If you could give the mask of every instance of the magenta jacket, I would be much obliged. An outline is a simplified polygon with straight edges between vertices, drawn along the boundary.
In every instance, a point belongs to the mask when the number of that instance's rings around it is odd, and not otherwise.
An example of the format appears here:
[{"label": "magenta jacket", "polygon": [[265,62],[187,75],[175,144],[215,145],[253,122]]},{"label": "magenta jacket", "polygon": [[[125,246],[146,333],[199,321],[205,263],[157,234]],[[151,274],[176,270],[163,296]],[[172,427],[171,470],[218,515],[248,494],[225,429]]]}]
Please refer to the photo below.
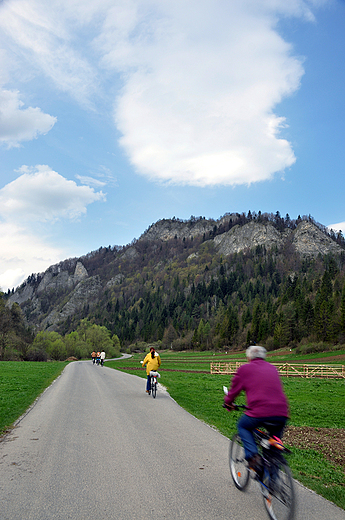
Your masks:
[{"label": "magenta jacket", "polygon": [[248,409],[244,413],[250,417],[268,417],[279,416],[288,417],[289,413],[287,399],[284,393],[279,374],[275,367],[263,359],[256,358],[246,364],[241,366],[237,371],[233,378],[230,389],[224,400],[226,404],[232,404],[241,391],[245,391],[247,404]]}]

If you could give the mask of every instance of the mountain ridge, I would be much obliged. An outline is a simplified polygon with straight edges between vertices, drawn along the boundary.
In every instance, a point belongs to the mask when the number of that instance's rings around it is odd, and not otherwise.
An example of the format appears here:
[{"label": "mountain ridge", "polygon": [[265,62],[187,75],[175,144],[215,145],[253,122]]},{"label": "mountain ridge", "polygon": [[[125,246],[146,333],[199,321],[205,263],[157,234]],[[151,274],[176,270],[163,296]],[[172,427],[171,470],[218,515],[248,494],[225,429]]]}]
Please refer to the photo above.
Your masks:
[{"label": "mountain ridge", "polygon": [[[69,259],[49,267],[44,273],[32,275],[15,291],[7,295],[7,305],[20,304],[30,325],[37,329],[56,330],[63,328],[68,329],[75,316],[85,317],[92,314],[109,293],[115,293],[120,286],[125,291],[135,277],[148,270],[148,262],[154,261],[144,259],[162,250],[165,243],[166,254],[162,256],[162,272],[176,258],[182,258],[185,253],[187,263],[193,261],[197,269],[199,256],[208,248],[210,259],[229,259],[232,255],[247,254],[252,250],[271,252],[283,258],[288,254],[303,258],[315,259],[320,256],[331,255],[340,256],[344,251],[343,247],[328,235],[323,227],[317,224],[310,218],[299,219],[295,221],[281,218],[277,211],[277,215],[227,214],[217,220],[191,217],[187,222],[177,219],[162,219],[151,225],[139,238],[127,246],[110,248],[102,248],[79,258]],[[156,275],[160,268],[158,263],[155,267]],[[188,282],[188,291],[192,290],[192,284]]]}]

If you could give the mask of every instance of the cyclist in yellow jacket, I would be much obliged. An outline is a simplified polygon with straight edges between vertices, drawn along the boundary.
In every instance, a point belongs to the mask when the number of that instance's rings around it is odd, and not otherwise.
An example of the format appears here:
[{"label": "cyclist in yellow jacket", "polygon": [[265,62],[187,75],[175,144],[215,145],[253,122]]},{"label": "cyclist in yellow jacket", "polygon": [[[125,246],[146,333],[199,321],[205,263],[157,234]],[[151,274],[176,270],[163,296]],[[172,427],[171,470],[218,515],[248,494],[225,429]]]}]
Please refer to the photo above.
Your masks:
[{"label": "cyclist in yellow jacket", "polygon": [[146,364],[147,366],[146,368],[147,378],[146,393],[150,394],[151,388],[151,384],[150,371],[157,371],[161,364],[161,360],[159,354],[155,351],[154,347],[150,347],[150,353],[147,354],[142,363],[143,368]]}]

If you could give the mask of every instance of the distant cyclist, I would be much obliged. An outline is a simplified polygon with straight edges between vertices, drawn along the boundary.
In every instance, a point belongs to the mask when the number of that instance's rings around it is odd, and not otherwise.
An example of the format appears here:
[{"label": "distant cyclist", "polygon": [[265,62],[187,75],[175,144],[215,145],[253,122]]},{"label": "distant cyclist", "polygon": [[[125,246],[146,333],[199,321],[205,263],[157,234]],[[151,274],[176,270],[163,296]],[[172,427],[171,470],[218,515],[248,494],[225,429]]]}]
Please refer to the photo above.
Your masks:
[{"label": "distant cyclist", "polygon": [[146,356],[143,361],[142,364],[143,368],[146,364],[147,366],[146,368],[147,378],[146,393],[150,394],[151,388],[151,384],[150,371],[157,371],[161,364],[161,360],[159,354],[155,351],[154,347],[150,347],[150,351]]},{"label": "distant cyclist", "polygon": [[250,346],[246,351],[246,356],[250,363],[240,366],[233,378],[230,389],[224,399],[226,405],[232,410],[235,398],[243,391],[246,393],[247,409],[238,422],[238,432],[243,444],[245,452],[245,457],[248,462],[249,467],[253,469],[260,474],[262,464],[253,435],[253,430],[267,421],[275,426],[270,427],[270,432],[277,437],[281,438],[289,414],[287,398],[284,393],[279,374],[276,368],[265,360],[266,354],[266,349],[260,346]]}]

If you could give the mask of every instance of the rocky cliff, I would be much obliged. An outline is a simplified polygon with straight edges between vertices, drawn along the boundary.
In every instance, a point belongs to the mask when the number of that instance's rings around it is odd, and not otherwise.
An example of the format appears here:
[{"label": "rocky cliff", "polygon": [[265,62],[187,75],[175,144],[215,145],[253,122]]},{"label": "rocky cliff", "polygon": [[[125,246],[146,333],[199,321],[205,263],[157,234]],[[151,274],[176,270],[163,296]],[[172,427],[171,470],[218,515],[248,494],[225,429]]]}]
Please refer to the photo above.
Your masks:
[{"label": "rocky cliff", "polygon": [[85,306],[92,305],[93,302],[97,301],[101,288],[102,288],[99,276],[95,276],[81,280],[68,296],[68,300],[62,307],[60,311],[59,308],[54,308],[42,321],[41,328],[49,330],[55,330],[61,322],[63,322],[80,310]]},{"label": "rocky cliff", "polygon": [[163,219],[152,225],[141,237],[141,239],[156,240],[161,240],[165,241],[176,238],[179,239],[190,238],[205,234],[208,234],[213,231],[214,227],[217,223],[215,220],[200,219],[194,220],[190,220],[186,222],[176,219]]},{"label": "rocky cliff", "polygon": [[[291,243],[296,252],[304,256],[313,256],[329,254],[339,254],[343,249],[312,222],[307,220],[301,220],[295,229],[286,228],[282,231],[278,230],[272,222],[261,223],[253,220],[243,225],[236,224],[228,231],[221,231],[230,221],[235,222],[239,220],[236,215],[232,214],[221,218],[219,221],[202,219],[191,220],[186,222],[174,219],[161,220],[154,224],[142,235],[141,239],[166,241],[174,238],[181,239],[189,239],[199,236],[213,240],[217,251],[225,256],[247,250],[257,246],[264,246],[268,249],[275,247],[280,248],[286,244]],[[211,235],[216,235],[213,239]]]},{"label": "rocky cliff", "polygon": [[253,221],[243,226],[236,225],[229,231],[215,237],[214,242],[219,253],[225,256],[259,246],[265,246],[267,250],[275,247],[280,248],[290,242],[296,252],[304,256],[313,256],[329,254],[338,254],[342,251],[341,247],[325,234],[313,223],[306,221],[300,222],[295,230],[286,229],[283,231],[278,231],[271,223],[261,224]]},{"label": "rocky cliff", "polygon": [[[39,282],[37,286],[37,277],[34,283],[27,281],[21,286],[8,298],[7,305],[11,306],[14,302],[29,307],[31,319],[37,327],[38,323],[41,329],[54,330],[58,324],[74,314],[74,313],[95,300],[97,300],[98,292],[101,287],[99,276],[89,277],[88,273],[81,261],[77,261],[75,267],[74,271],[71,275],[67,270],[62,270],[60,266],[51,266],[43,275],[38,277]],[[48,300],[56,302],[56,306],[48,313],[45,312],[45,302]]]}]

